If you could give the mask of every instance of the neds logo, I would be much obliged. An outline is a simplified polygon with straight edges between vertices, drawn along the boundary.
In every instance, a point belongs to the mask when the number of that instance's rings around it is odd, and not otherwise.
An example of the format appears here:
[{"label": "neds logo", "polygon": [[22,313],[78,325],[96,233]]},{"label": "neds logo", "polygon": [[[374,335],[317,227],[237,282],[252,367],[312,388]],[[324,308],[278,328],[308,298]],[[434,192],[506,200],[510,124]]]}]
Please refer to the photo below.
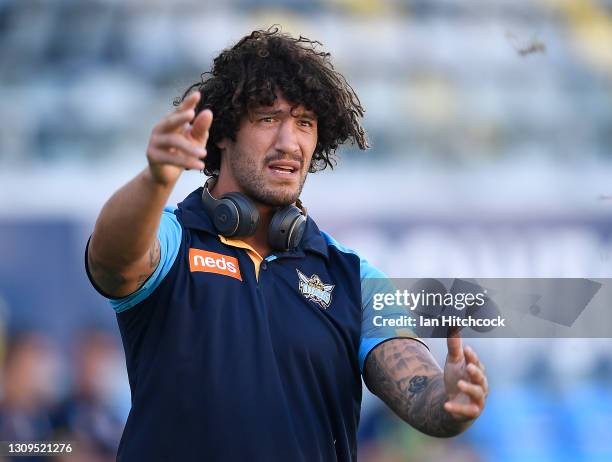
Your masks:
[{"label": "neds logo", "polygon": [[219,274],[232,277],[242,281],[237,258],[213,252],[191,248],[189,249],[190,271],[193,272],[207,272]]}]

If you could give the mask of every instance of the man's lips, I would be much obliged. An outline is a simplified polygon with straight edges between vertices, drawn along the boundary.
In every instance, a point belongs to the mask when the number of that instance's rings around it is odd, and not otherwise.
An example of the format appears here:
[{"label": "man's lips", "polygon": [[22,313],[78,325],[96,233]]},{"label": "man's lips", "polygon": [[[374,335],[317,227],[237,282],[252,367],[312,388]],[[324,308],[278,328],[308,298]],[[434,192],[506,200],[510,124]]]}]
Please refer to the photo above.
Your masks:
[{"label": "man's lips", "polygon": [[276,173],[283,175],[288,175],[293,174],[300,171],[301,163],[297,161],[285,160],[279,160],[277,161],[273,161],[268,164],[268,168],[272,170]]}]

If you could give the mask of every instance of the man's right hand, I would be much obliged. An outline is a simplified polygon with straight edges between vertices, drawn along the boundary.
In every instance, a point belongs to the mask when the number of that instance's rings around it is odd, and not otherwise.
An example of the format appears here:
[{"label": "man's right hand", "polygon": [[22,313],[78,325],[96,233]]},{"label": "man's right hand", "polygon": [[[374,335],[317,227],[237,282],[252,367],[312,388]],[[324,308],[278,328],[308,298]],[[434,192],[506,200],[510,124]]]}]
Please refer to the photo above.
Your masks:
[{"label": "man's right hand", "polygon": [[154,271],[160,259],[160,245],[157,234],[163,209],[176,182],[184,169],[204,169],[205,148],[212,119],[212,111],[202,110],[195,119],[195,108],[200,98],[200,92],[194,92],[184,99],[177,109],[162,119],[153,129],[147,150],[148,166],[142,172],[121,188],[106,202],[98,218],[88,249],[88,263],[91,277],[103,292],[112,297],[123,297],[137,290]]},{"label": "man's right hand", "polygon": [[201,111],[195,119],[195,108],[200,98],[200,93],[196,91],[187,96],[175,111],[164,117],[153,129],[147,149],[147,158],[152,179],[157,183],[164,186],[173,186],[184,169],[196,169],[200,170],[204,168],[203,160],[206,156],[205,148],[213,116],[212,112],[208,109]]}]

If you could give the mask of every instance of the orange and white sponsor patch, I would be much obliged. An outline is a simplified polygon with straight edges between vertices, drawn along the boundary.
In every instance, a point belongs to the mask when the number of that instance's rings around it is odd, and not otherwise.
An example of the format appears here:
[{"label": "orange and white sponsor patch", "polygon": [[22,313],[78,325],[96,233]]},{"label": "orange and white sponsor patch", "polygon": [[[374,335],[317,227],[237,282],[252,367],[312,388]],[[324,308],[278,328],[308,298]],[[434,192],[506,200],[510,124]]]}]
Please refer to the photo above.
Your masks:
[{"label": "orange and white sponsor patch", "polygon": [[189,248],[190,272],[208,272],[232,277],[242,281],[238,260],[234,257],[229,256],[218,253],[193,248]]}]

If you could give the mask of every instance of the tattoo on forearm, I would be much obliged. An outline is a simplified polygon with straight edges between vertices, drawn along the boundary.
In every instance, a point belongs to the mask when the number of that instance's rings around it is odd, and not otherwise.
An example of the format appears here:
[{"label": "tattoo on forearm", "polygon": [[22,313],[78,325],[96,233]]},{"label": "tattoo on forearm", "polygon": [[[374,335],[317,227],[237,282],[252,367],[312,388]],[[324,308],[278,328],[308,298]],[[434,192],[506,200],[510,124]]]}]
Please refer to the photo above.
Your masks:
[{"label": "tattoo on forearm", "polygon": [[427,376],[415,376],[410,379],[408,391],[413,395],[422,391],[426,389],[429,380]]},{"label": "tattoo on forearm", "polygon": [[409,339],[394,339],[377,346],[369,355],[366,363],[364,378],[370,389],[378,396],[401,418],[426,434],[441,437],[454,436],[463,430],[465,424],[456,420],[444,410],[444,404],[448,399],[445,389],[442,371],[426,348],[417,341]]}]

